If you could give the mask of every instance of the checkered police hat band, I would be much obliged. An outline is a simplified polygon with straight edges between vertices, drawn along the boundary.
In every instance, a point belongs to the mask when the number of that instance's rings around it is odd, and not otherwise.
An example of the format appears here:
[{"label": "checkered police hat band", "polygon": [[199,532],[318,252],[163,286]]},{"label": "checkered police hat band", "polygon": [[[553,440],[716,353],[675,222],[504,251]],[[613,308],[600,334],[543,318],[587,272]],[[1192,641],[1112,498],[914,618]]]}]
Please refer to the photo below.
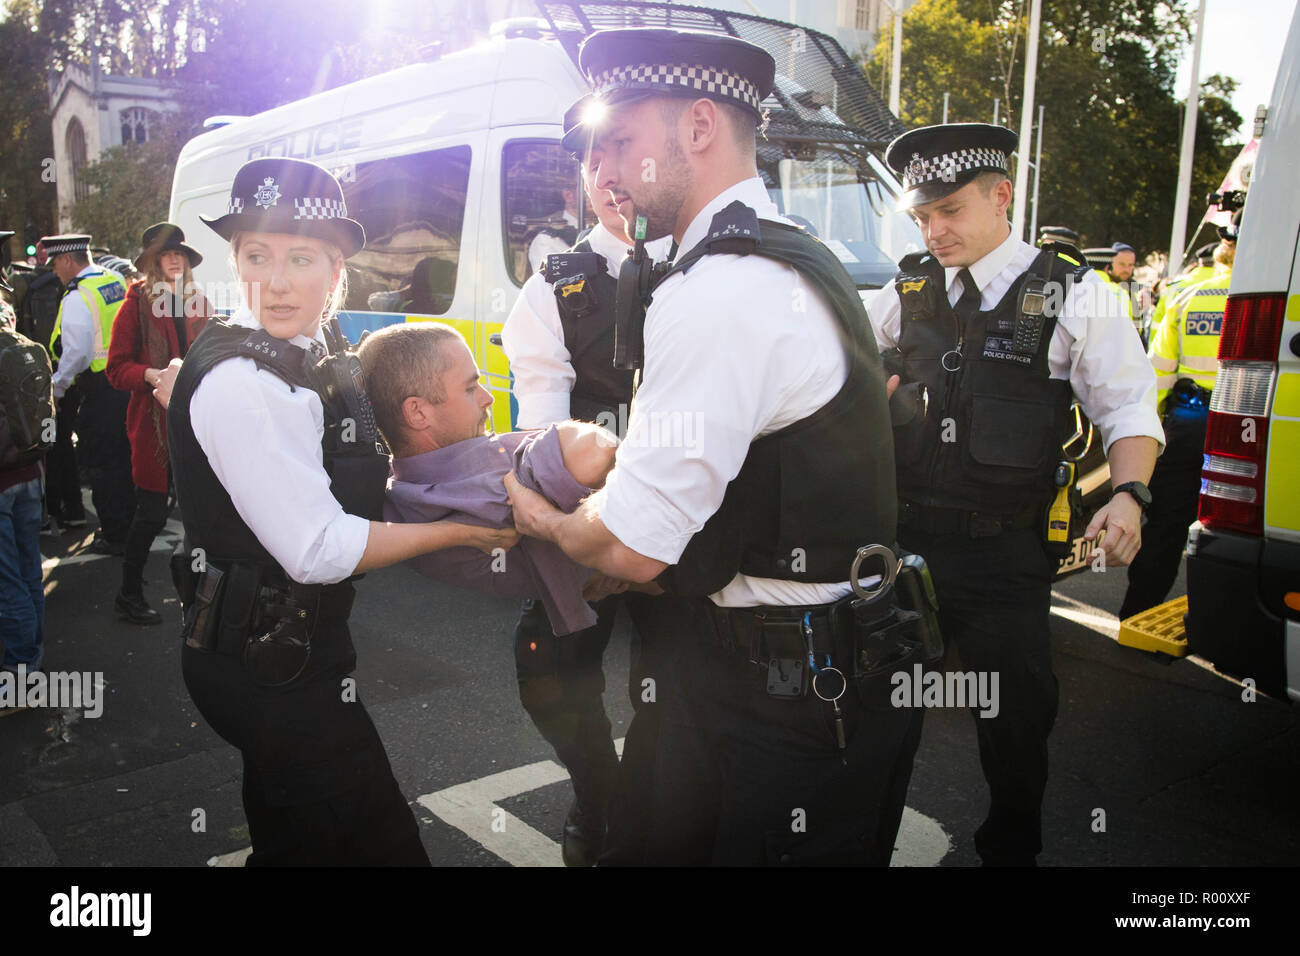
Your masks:
[{"label": "checkered police hat band", "polygon": [[66,240],[57,242],[48,242],[44,243],[44,250],[47,256],[80,251],[88,252],[89,244],[87,240]]},{"label": "checkered police hat band", "polygon": [[734,100],[759,112],[760,102],[757,87],[743,76],[725,71],[694,65],[639,64],[609,70],[592,77],[596,96],[602,96],[612,91],[627,88],[645,88],[649,86],[680,87],[702,95],[717,96]]},{"label": "checkered police hat band", "polygon": [[295,199],[295,219],[304,220],[318,220],[340,218],[346,218],[347,214],[345,205],[342,201],[318,198]]},{"label": "checkered police hat band", "polygon": [[244,202],[242,198],[232,197],[228,209],[228,214],[242,214],[244,207]]},{"label": "checkered police hat band", "polygon": [[914,153],[911,161],[903,170],[903,185],[906,190],[935,181],[953,182],[963,172],[989,170],[1006,170],[1008,157],[1002,151],[984,148],[967,148],[926,158]]}]

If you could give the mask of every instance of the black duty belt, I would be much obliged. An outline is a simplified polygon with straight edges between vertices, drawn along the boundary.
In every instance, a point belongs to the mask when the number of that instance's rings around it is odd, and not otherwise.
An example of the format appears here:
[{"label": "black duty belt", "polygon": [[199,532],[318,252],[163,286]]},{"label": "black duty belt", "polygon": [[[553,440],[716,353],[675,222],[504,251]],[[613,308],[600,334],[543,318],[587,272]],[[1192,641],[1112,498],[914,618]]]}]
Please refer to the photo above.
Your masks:
[{"label": "black duty belt", "polygon": [[805,618],[812,631],[813,649],[819,655],[834,652],[835,636],[846,636],[844,624],[832,611],[838,604],[786,607],[759,606],[753,607],[719,607],[706,597],[703,601],[712,622],[715,640],[719,647],[765,667],[772,658],[805,658],[809,650],[807,633],[804,629]]},{"label": "black duty belt", "polygon": [[1036,527],[1043,517],[1044,504],[1037,504],[1013,514],[990,513],[923,505],[903,499],[899,504],[898,520],[900,527],[917,532],[936,535],[962,535],[974,538],[991,537],[1007,532]]}]

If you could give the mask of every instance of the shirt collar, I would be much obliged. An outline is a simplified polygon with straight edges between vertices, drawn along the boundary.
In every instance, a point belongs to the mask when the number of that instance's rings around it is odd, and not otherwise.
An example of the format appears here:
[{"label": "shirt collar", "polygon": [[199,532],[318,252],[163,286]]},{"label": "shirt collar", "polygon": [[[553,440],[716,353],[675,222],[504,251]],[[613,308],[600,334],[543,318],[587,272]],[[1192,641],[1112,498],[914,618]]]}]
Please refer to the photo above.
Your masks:
[{"label": "shirt collar", "polygon": [[101,273],[104,271],[100,267],[93,263],[91,263],[78,272],[75,278],[80,278],[92,275],[96,275]]},{"label": "shirt collar", "polygon": [[[631,246],[598,221],[587,238],[592,250],[605,258],[610,273],[617,277],[622,262],[632,250]],[[672,242],[671,236],[665,236],[660,239],[648,241],[646,245],[647,254],[652,262],[659,262],[666,258]]]},{"label": "shirt collar", "polygon": [[[233,325],[251,329],[257,329],[261,327],[249,308],[246,306],[242,306],[227,318],[227,323]],[[317,334],[314,338],[299,334],[289,340],[290,344],[295,345],[305,350],[309,350],[313,341],[319,342],[324,348],[325,344],[323,336],[318,326]]]},{"label": "shirt collar", "polygon": [[[1008,236],[995,248],[969,267],[970,272],[978,290],[982,293],[989,283],[1010,264],[1022,242],[1015,236],[1014,231],[1009,231]],[[950,290],[961,268],[948,266],[945,270],[946,278],[946,287]]]},{"label": "shirt collar", "polygon": [[778,212],[776,205],[771,201],[761,178],[756,176],[737,183],[722,192],[703,207],[684,232],[679,248],[682,253],[690,251],[706,237],[714,216],[731,203],[738,200],[753,209],[759,218],[784,222]]}]

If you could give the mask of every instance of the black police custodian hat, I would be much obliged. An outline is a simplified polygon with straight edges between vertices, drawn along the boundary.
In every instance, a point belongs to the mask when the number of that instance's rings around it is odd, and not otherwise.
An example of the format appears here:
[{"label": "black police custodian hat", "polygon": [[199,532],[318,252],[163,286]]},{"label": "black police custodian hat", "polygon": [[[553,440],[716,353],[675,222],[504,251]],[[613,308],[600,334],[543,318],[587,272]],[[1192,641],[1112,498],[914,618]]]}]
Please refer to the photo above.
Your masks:
[{"label": "black police custodian hat", "polygon": [[239,169],[232,185],[227,215],[215,218],[199,217],[227,241],[237,232],[260,232],[304,235],[335,243],[347,259],[365,246],[365,233],[360,223],[348,218],[342,190],[337,180],[323,168],[308,161],[280,157],[251,160]]},{"label": "black police custodian hat", "polygon": [[191,269],[202,262],[202,255],[196,250],[185,242],[185,235],[180,226],[167,222],[161,222],[150,226],[144,231],[141,241],[142,251],[133,262],[137,269],[144,269],[144,260],[151,255],[160,255],[167,251],[178,251],[187,256]]},{"label": "black police custodian hat", "polygon": [[89,253],[91,236],[84,234],[63,234],[52,236],[46,236],[39,240],[49,258],[61,254],[75,252]]},{"label": "black police custodian hat", "polygon": [[892,141],[885,152],[886,163],[901,177],[904,193],[898,205],[902,209],[934,202],[956,192],[984,171],[1007,172],[1008,161],[1018,142],[1018,135],[1005,127],[979,123],[959,123],[925,127],[909,131]]},{"label": "black police custodian hat", "polygon": [[562,147],[581,161],[585,156],[590,131],[586,124],[589,118],[588,113],[599,109],[599,104],[594,94],[589,93],[582,96],[566,110],[562,123],[563,130]]},{"label": "black police custodian hat", "polygon": [[743,107],[760,118],[762,100],[772,92],[776,68],[772,56],[760,47],[737,38],[710,33],[648,28],[597,31],[586,38],[579,52],[579,66],[600,102],[611,104],[652,95],[674,95],[695,98],[708,98]]}]

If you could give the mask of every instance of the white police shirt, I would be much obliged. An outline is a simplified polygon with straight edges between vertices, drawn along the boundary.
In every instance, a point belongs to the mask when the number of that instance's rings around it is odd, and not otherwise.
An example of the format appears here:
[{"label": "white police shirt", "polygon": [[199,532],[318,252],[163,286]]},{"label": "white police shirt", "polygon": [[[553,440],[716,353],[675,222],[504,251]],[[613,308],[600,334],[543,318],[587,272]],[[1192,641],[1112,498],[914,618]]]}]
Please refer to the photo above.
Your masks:
[{"label": "white police shirt", "polygon": [[[615,466],[604,487],[592,497],[603,523],[624,545],[639,553],[671,565],[677,562],[693,534],[718,510],[729,482],[738,474],[751,442],[811,415],[834,397],[847,378],[848,364],[834,313],[819,291],[807,284],[793,267],[760,256],[716,255],[703,257],[687,273],[671,276],[657,287],[644,326],[645,353],[644,382],[633,402],[626,439],[618,448]],[[738,575],[711,599],[720,606],[824,604],[848,594],[850,584],[814,584]],[[737,199],[755,210],[760,218],[784,222],[756,176],[732,186],[707,204],[684,232],[680,248],[685,253],[705,238],[714,215]]]},{"label": "white police shirt", "polygon": [[[291,579],[307,585],[340,582],[352,574],[364,553],[369,533],[369,521],[346,513],[332,494],[322,458],[323,408],[315,391],[301,387],[294,390],[274,372],[260,369],[251,358],[237,357],[218,363],[201,381],[190,399],[190,419],[197,440],[243,521]],[[226,321],[252,330],[260,327],[250,310],[242,307]],[[289,343],[308,349],[312,340],[298,334]]]},{"label": "white police shirt", "polygon": [[[526,282],[503,327],[502,342],[514,379],[513,391],[518,403],[517,428],[522,429],[542,428],[570,417],[570,396],[577,377],[567,348],[553,288],[540,273],[535,273]],[[623,260],[633,247],[598,222],[587,238],[593,251],[604,257],[608,274],[616,278]],[[646,243],[647,256],[655,263],[665,258],[671,246],[671,236]]]},{"label": "white police shirt", "polygon": [[[65,294],[61,303],[60,336],[61,353],[58,362],[58,367],[52,378],[53,396],[56,400],[62,397],[78,375],[88,369],[94,356],[94,323],[99,320],[91,311],[82,293],[74,289]],[[76,278],[102,274],[107,271],[92,263],[79,271]]]},{"label": "white police shirt", "polygon": [[[1156,408],[1156,377],[1132,322],[1111,289],[1090,269],[1083,279],[1072,285],[1062,307],[1048,351],[1049,377],[1068,380],[1085,413],[1100,432],[1107,453],[1114,441],[1124,437],[1145,436],[1155,439],[1163,450],[1164,434]],[[969,268],[981,295],[981,310],[992,310],[1019,276],[1026,272],[1040,251],[1010,234],[1000,245]],[[896,347],[900,336],[901,309],[896,288],[892,281],[867,299],[867,309],[880,350]],[[945,269],[950,304],[956,303],[962,292],[958,266]]]}]

